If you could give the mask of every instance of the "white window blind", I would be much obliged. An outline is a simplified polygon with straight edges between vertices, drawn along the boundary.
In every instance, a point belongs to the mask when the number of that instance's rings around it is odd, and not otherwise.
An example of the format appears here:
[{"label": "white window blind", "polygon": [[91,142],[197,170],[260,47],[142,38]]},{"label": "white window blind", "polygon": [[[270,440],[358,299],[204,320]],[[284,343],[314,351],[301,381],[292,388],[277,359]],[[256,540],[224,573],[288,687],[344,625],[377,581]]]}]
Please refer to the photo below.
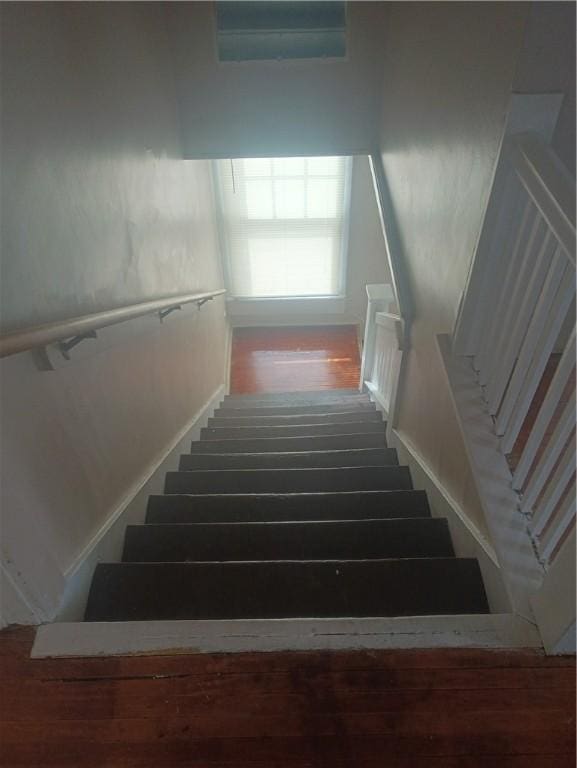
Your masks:
[{"label": "white window blind", "polygon": [[349,159],[342,157],[226,159],[215,163],[219,196],[222,243],[226,262],[230,294],[238,298],[334,296],[343,293],[344,253],[344,236],[346,229],[347,203],[345,199]]}]

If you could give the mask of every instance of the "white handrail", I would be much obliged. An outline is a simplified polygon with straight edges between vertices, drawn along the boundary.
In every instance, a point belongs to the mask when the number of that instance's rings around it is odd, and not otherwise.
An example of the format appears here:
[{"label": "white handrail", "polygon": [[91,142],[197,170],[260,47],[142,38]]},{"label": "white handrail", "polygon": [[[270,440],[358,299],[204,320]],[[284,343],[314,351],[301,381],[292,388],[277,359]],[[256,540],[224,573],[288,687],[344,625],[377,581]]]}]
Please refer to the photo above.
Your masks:
[{"label": "white handrail", "polygon": [[200,305],[227,292],[224,288],[211,291],[192,294],[183,294],[150,301],[137,303],[118,308],[41,325],[34,326],[18,331],[6,334],[0,337],[0,357],[5,357],[41,347],[76,336],[78,336],[152,313],[175,308],[188,303],[196,303]]},{"label": "white handrail", "polygon": [[385,245],[392,285],[399,314],[407,327],[414,313],[410,289],[404,261],[402,255],[396,228],[394,214],[386,181],[381,157],[375,154],[369,156],[369,161],[375,194]]}]

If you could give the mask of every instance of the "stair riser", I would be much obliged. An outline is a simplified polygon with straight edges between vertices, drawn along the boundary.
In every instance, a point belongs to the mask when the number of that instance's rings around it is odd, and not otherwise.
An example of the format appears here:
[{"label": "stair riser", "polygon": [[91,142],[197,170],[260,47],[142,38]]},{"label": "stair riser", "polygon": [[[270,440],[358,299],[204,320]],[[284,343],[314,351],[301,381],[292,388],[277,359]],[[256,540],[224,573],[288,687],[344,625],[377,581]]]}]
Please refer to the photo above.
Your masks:
[{"label": "stair riser", "polygon": [[218,494],[326,492],[366,490],[408,490],[412,487],[408,467],[368,467],[340,469],[238,470],[170,472],[166,474],[165,493],[214,493]]},{"label": "stair riser", "polygon": [[386,447],[385,431],[381,433],[364,434],[325,435],[309,437],[255,438],[218,440],[213,438],[209,441],[191,443],[191,453],[252,453],[275,452],[297,452],[358,449],[371,448],[382,448]]},{"label": "stair riser", "polygon": [[261,522],[352,519],[363,519],[367,518],[382,519],[406,517],[413,518],[431,516],[426,495],[423,491],[391,491],[383,492],[269,495],[207,495],[189,496],[183,495],[149,496],[146,523],[160,523]]},{"label": "stair riser", "polygon": [[229,439],[238,439],[276,437],[297,437],[354,434],[384,434],[384,422],[346,422],[317,425],[279,426],[256,426],[234,427],[205,428],[201,429],[201,441]]},{"label": "stair riser", "polygon": [[361,393],[357,390],[345,389],[328,389],[320,391],[302,391],[236,394],[229,394],[224,397],[224,402],[241,402],[241,403],[258,401],[273,402],[295,402],[299,403],[305,400],[312,400],[316,402],[323,402],[327,401],[331,402],[343,399],[346,400],[358,400],[365,401],[369,399],[367,393]]},{"label": "stair riser", "polygon": [[160,563],[156,564],[101,564],[97,566],[86,610],[86,621],[266,618],[364,616],[397,616],[472,613],[482,613],[488,610],[477,562],[473,560],[435,558],[350,562],[308,562],[209,564]]},{"label": "stair riser", "polygon": [[354,412],[358,414],[376,412],[376,407],[374,403],[366,402],[355,402],[349,405],[345,404],[305,405],[293,406],[266,406],[257,407],[248,404],[244,405],[222,406],[215,411],[214,415],[220,417],[276,416],[284,416],[314,414],[318,415]]},{"label": "stair riser", "polygon": [[391,558],[450,557],[454,555],[446,520],[425,518],[424,519],[344,522],[287,523],[186,525],[155,525],[128,526],[123,557],[123,562],[245,561],[276,560],[376,559]]},{"label": "stair riser", "polygon": [[369,466],[385,466],[398,465],[396,449],[373,449],[371,450],[319,452],[246,454],[192,454],[180,456],[179,470],[184,471],[207,469],[260,469],[287,468],[323,468]]},{"label": "stair riser", "polygon": [[357,423],[373,422],[383,425],[382,414],[376,411],[366,411],[355,413],[346,412],[333,414],[317,414],[270,416],[223,417],[216,413],[214,417],[208,419],[208,427],[217,428],[221,427],[282,426],[315,425],[352,422]]},{"label": "stair riser", "polygon": [[309,406],[345,406],[352,409],[358,406],[368,406],[371,402],[367,396],[343,396],[339,397],[326,397],[320,398],[310,397],[306,397],[298,399],[291,398],[263,399],[252,399],[248,400],[242,399],[232,399],[225,398],[221,404],[221,407],[226,408],[242,409],[247,408],[266,408],[270,407],[299,408]]}]

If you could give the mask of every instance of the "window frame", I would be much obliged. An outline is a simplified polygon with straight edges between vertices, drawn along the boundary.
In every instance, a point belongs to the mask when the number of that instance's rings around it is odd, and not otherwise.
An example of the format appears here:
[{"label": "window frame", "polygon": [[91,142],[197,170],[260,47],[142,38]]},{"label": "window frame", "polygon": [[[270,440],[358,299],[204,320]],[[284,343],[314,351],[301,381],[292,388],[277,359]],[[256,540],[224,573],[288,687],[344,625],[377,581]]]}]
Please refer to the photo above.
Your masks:
[{"label": "window frame", "polygon": [[[352,180],[353,162],[353,156],[337,155],[286,155],[287,159],[298,157],[312,158],[317,157],[341,157],[344,161],[343,199],[341,241],[340,245],[338,283],[337,292],[333,294],[304,294],[246,296],[234,294],[233,286],[231,262],[226,233],[227,224],[224,215],[225,207],[223,197],[218,165],[223,159],[216,159],[212,161],[212,169],[219,247],[224,279],[228,294],[228,300],[243,302],[276,301],[284,302],[289,301],[309,300],[322,301],[329,299],[342,299],[346,297],[347,287]],[[279,159],[268,156],[257,156],[253,159]],[[234,157],[232,161],[246,159],[242,157]]]}]

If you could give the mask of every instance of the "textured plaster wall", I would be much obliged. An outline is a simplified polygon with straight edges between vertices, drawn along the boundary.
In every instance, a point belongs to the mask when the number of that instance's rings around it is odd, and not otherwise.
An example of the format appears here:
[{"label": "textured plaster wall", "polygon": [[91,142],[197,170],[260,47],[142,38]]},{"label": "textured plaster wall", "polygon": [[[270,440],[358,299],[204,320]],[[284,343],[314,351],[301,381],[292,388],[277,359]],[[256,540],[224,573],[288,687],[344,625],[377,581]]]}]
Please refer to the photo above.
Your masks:
[{"label": "textured plaster wall", "polygon": [[576,22],[576,2],[564,2],[548,1],[531,3],[524,41],[517,67],[514,83],[514,90],[523,93],[562,93],[564,97],[552,142],[553,148],[575,178],[576,124],[576,40],[575,36]]},{"label": "textured plaster wall", "polygon": [[[2,6],[2,314],[4,331],[162,296],[222,287],[209,163],[183,160],[162,5],[141,3],[21,3]],[[100,340],[86,342],[67,365],[51,372],[39,372],[29,352],[3,359],[0,369],[2,494],[0,505],[3,563],[32,602],[58,599],[58,581],[128,493],[223,382],[226,323],[221,298],[198,311],[193,308],[172,315],[162,324],[150,317],[104,332]]]},{"label": "textured plaster wall", "polygon": [[398,426],[481,532],[486,532],[486,525],[474,486],[435,344],[435,334],[452,331],[483,216],[502,135],[516,63],[522,41],[527,5],[518,3],[392,3],[385,41],[386,54],[380,150],[389,186],[402,252],[415,305],[415,316]]}]

